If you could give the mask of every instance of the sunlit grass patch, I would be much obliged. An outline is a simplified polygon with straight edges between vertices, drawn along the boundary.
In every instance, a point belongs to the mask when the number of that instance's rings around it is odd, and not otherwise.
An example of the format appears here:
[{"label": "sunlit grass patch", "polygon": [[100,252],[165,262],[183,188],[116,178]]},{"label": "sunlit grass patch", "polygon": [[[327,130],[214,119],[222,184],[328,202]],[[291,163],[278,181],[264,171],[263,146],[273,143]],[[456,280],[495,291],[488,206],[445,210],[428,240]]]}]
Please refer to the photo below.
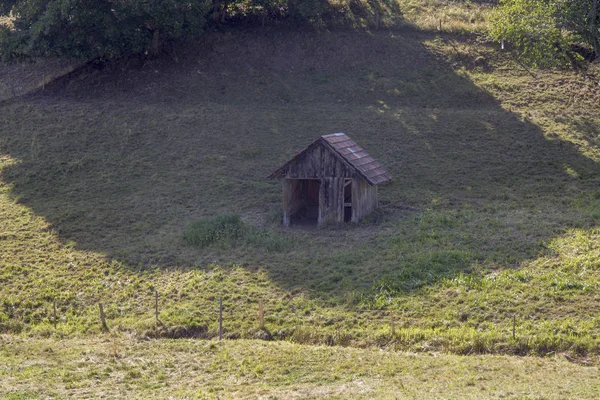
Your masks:
[{"label": "sunlit grass patch", "polygon": [[13,23],[14,23],[12,18],[7,16],[0,16],[0,26],[5,26],[11,28],[13,27]]},{"label": "sunlit grass patch", "polygon": [[460,1],[452,0],[448,1],[426,0],[397,0],[404,17],[408,21],[423,29],[456,33],[485,32],[488,28],[492,5],[484,2]]},{"label": "sunlit grass patch", "polygon": [[[62,398],[95,397],[116,398],[167,397],[236,398],[277,397],[342,398],[364,399],[404,397],[424,399],[453,398],[489,398],[525,396],[544,398],[595,398],[598,388],[597,367],[570,362],[561,355],[543,358],[492,356],[477,355],[477,350],[488,345],[487,339],[475,343],[469,357],[431,353],[421,354],[338,347],[299,345],[287,342],[239,341],[151,340],[140,341],[109,335],[102,338],[71,339],[60,341],[31,339],[26,342],[11,338],[0,345],[0,359],[4,368],[0,369],[0,395],[4,398]],[[589,363],[589,359],[579,358],[582,363]],[[413,340],[399,337],[399,341]]]}]

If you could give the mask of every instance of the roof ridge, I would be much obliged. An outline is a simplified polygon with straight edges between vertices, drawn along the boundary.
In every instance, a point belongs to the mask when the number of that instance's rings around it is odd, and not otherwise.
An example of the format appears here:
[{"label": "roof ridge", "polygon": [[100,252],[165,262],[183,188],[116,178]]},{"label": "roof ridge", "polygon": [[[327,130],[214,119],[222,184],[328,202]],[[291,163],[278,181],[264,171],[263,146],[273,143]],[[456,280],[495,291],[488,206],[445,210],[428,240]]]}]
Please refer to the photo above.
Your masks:
[{"label": "roof ridge", "polygon": [[[392,178],[385,168],[366,151],[343,132],[330,134],[322,135],[315,140],[281,167],[271,174],[271,178],[281,176],[285,167],[297,159],[317,143],[322,142],[338,157],[367,181],[371,185],[375,185],[386,181]],[[373,167],[366,170],[362,167],[366,165]],[[373,174],[374,171],[380,171],[376,174]]]}]

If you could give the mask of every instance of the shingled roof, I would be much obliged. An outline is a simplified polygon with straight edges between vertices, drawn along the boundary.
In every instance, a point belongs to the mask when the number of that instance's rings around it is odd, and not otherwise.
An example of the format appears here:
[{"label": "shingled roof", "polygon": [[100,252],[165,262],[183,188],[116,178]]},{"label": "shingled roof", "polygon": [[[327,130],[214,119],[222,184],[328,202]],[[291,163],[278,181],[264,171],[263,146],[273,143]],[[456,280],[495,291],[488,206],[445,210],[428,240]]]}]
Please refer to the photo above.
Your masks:
[{"label": "shingled roof", "polygon": [[380,163],[371,156],[344,133],[336,133],[334,134],[324,135],[315,140],[306,148],[277,170],[273,172],[270,176],[272,178],[280,177],[287,166],[295,161],[310,149],[319,143],[322,143],[330,149],[353,168],[371,185],[376,185],[382,183],[391,179],[391,176]]}]

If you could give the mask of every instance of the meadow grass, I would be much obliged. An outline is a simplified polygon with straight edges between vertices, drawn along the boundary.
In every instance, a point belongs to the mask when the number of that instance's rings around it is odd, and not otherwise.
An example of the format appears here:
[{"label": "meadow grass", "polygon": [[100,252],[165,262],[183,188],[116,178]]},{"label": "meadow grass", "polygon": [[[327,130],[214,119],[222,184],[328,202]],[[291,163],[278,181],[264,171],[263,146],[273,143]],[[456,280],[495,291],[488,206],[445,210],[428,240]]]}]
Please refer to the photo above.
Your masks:
[{"label": "meadow grass", "polygon": [[[567,71],[527,71],[507,54],[453,33],[404,28],[367,32],[347,30],[315,31],[269,28],[209,34],[166,59],[152,61],[139,68],[117,64],[82,71],[36,93],[3,103],[0,110],[0,331],[30,337],[75,337],[99,333],[98,301],[104,304],[111,333],[124,332],[139,337],[214,337],[217,333],[218,298],[223,297],[225,337],[279,339],[302,343],[470,354],[485,353],[552,355],[563,351],[580,358],[598,353],[598,222],[599,214],[597,126],[599,92],[596,79]],[[386,166],[395,179],[379,188],[381,209],[358,225],[313,230],[281,228],[281,184],[265,177],[320,134],[344,131]],[[216,216],[235,214],[236,239],[215,240],[208,233],[217,224]],[[265,302],[266,330],[257,329],[257,300]],[[154,319],[154,295],[159,292],[160,324]],[[186,244],[186,235],[199,234],[200,245]],[[58,322],[53,320],[52,304],[57,300]],[[395,318],[395,333],[391,332],[390,311]]]},{"label": "meadow grass", "polygon": [[271,343],[260,341],[225,341],[161,340],[139,341],[112,335],[93,338],[60,340],[34,339],[6,336],[0,337],[0,396],[7,399],[66,398],[150,398],[226,399],[267,398],[276,399],[321,398],[391,399],[404,398],[435,399],[477,399],[486,398],[521,399],[528,398],[561,399],[566,398],[591,399],[596,397],[600,387],[597,379],[598,367],[574,364],[560,356],[545,359],[525,357],[519,358],[503,356],[457,356],[318,346],[302,346],[285,342]]},{"label": "meadow grass", "polygon": [[489,17],[493,9],[494,1],[475,1],[451,0],[447,1],[431,0],[399,0],[398,2],[403,21],[420,29],[431,31],[433,30],[458,34],[485,34],[489,26]]},{"label": "meadow grass", "polygon": [[186,229],[183,236],[184,241],[189,244],[200,248],[215,244],[223,246],[234,246],[245,245],[257,248],[265,248],[268,250],[280,250],[291,246],[291,242],[274,233],[270,230],[257,228],[243,222],[239,215],[233,214],[225,214],[209,218],[204,218],[190,224]]}]

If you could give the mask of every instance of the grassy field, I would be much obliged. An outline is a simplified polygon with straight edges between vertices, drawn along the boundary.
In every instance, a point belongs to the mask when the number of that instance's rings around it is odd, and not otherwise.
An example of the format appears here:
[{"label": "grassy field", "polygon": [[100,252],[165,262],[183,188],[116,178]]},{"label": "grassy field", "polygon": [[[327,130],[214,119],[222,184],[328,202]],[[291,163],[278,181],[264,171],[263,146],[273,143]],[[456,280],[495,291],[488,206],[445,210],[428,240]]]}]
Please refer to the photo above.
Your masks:
[{"label": "grassy field", "polygon": [[403,353],[375,350],[298,345],[284,342],[271,343],[244,340],[223,342],[182,340],[137,341],[108,335],[94,338],[61,340],[39,339],[27,340],[17,337],[5,336],[0,338],[0,396],[7,399],[78,398],[157,398],[214,399],[237,398],[297,399],[302,398],[413,399],[477,399],[486,398],[509,399],[572,399],[595,398],[599,390],[598,368],[574,364],[560,357],[543,359],[539,358],[499,356],[462,356]]},{"label": "grassy field", "polygon": [[[115,64],[86,69],[29,95],[0,104],[0,332],[30,337],[74,338],[99,333],[98,302],[104,303],[110,330],[138,337],[215,337],[217,330],[218,299],[222,295],[225,309],[224,331],[227,338],[285,339],[293,342],[463,354],[486,353],[549,355],[566,352],[577,358],[595,357],[600,339],[599,266],[599,89],[597,78],[566,71],[529,71],[493,45],[480,44],[468,26],[486,23],[478,17],[441,31],[428,29],[427,20],[395,29],[311,31],[269,28],[208,34],[165,58],[143,64]],[[281,184],[265,177],[318,135],[344,131],[388,168],[395,180],[380,187],[381,210],[356,226],[313,230],[280,228]],[[231,213],[240,215],[252,240],[220,241],[203,248],[184,242],[185,229],[198,220]],[[257,329],[257,300],[265,302],[266,330]],[[154,320],[154,291],[159,291],[161,325]],[[53,319],[53,301],[57,301],[57,324]],[[390,313],[396,330],[391,332]]]}]

